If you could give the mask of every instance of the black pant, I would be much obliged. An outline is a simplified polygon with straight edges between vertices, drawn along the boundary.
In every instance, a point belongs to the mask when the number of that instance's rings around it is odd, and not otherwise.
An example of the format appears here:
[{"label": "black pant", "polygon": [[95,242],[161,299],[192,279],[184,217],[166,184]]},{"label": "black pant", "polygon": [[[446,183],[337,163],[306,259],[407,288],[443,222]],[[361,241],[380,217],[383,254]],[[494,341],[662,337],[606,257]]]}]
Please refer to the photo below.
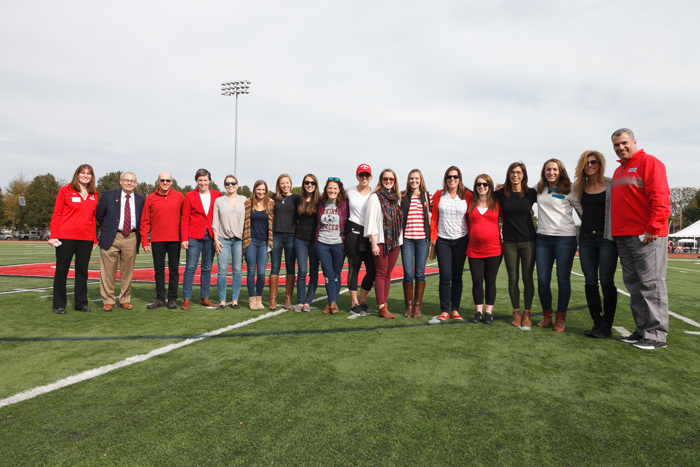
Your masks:
[{"label": "black pant", "polygon": [[371,244],[369,239],[364,237],[363,232],[363,227],[348,220],[346,224],[345,241],[344,247],[348,260],[348,272],[347,285],[349,290],[353,291],[357,291],[357,283],[362,262],[364,262],[366,271],[361,284],[363,290],[370,291],[374,284],[376,276],[376,268],[371,250]]},{"label": "black pant", "polygon": [[67,294],[66,287],[67,277],[70,267],[71,261],[75,254],[75,260],[74,305],[75,309],[79,309],[88,305],[87,290],[88,267],[93,245],[93,241],[63,239],[59,239],[62,244],[56,248],[56,265],[53,288],[53,308],[66,308],[67,302]]},{"label": "black pant", "polygon": [[499,255],[498,256],[482,258],[468,258],[470,271],[472,278],[472,294],[475,305],[484,305],[484,280],[486,284],[486,305],[494,305],[496,296],[496,280],[502,257],[503,256]]},{"label": "black pant", "polygon": [[165,291],[165,257],[167,253],[168,259],[169,281],[167,298],[174,301],[177,299],[179,282],[179,268],[181,249],[181,244],[177,241],[167,241],[165,242],[152,242],[151,246],[155,273],[156,295],[157,300],[165,301],[166,294]]},{"label": "black pant", "polygon": [[442,238],[438,238],[435,244],[435,249],[438,262],[439,274],[439,296],[441,312],[451,313],[453,311],[459,311],[463,286],[463,282],[462,278],[464,270],[464,265],[467,259],[466,252],[468,244],[468,236],[452,240]]}]

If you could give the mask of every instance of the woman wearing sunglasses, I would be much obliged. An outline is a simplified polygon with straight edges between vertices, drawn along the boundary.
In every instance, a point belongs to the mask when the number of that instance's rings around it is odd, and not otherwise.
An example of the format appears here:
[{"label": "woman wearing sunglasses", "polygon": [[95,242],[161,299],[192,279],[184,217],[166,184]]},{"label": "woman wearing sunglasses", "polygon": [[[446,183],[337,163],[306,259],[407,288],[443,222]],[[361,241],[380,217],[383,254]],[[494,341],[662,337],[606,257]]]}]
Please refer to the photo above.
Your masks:
[{"label": "woman wearing sunglasses", "polygon": [[277,180],[274,200],[273,247],[271,254],[270,289],[270,299],[269,310],[275,310],[277,306],[277,294],[282,257],[284,252],[286,273],[285,284],[285,298],[284,309],[292,309],[291,300],[293,294],[295,282],[295,267],[296,257],[294,249],[294,237],[297,221],[297,211],[300,201],[300,195],[292,193],[292,184],[291,177],[287,174],[281,174]]},{"label": "woman wearing sunglasses", "polygon": [[[580,200],[583,212],[579,236],[579,258],[585,281],[585,293],[589,311],[593,322],[593,328],[584,332],[590,337],[603,338],[610,337],[617,304],[617,289],[614,282],[618,256],[616,244],[611,235],[610,218],[610,196],[611,182],[609,178],[604,177],[605,167],[605,158],[599,151],[587,150],[580,156],[575,174],[574,192]],[[602,305],[597,282],[601,285],[603,296]]]},{"label": "woman wearing sunglasses", "polygon": [[[315,246],[315,238],[317,222],[317,212],[320,195],[318,188],[318,180],[314,174],[306,174],[303,180],[303,190],[300,203],[297,209],[298,220],[294,242],[295,251],[298,265],[297,288],[297,304],[294,308],[294,312],[309,312],[314,297],[318,282],[319,262]],[[306,280],[308,270],[309,277],[308,286]]]},{"label": "woman wearing sunglasses", "polygon": [[[537,201],[537,190],[528,187],[528,176],[525,164],[521,162],[514,162],[507,168],[506,179],[502,189],[496,191],[496,196],[500,204],[503,223],[502,229],[504,262],[508,276],[508,289],[513,311],[512,325],[529,329],[532,325],[531,318],[531,308],[534,296],[534,269],[535,265],[536,233],[532,217],[532,207]],[[520,299],[520,272],[522,273],[523,291],[523,305],[521,314]]]},{"label": "woman wearing sunglasses", "polygon": [[384,169],[380,175],[379,182],[368,202],[365,223],[365,236],[369,238],[376,268],[375,291],[378,308],[378,315],[383,318],[390,319],[396,318],[388,309],[388,300],[391,282],[391,275],[399,254],[403,240],[403,213],[400,206],[401,195],[396,182],[396,173],[390,169]]},{"label": "woman wearing sunglasses", "polygon": [[237,195],[238,181],[234,175],[227,175],[224,181],[225,195],[217,198],[214,204],[214,212],[212,225],[214,244],[217,255],[218,268],[217,283],[219,302],[217,309],[222,310],[226,307],[227,281],[227,276],[229,265],[229,258],[231,259],[232,279],[232,299],[231,306],[234,310],[240,308],[238,301],[242,280],[242,242],[245,217],[245,203],[246,199],[242,196]]},{"label": "woman wearing sunglasses", "polygon": [[463,272],[468,244],[467,210],[468,204],[472,199],[472,193],[463,185],[461,170],[455,166],[451,166],[445,172],[443,183],[443,189],[435,192],[432,203],[431,236],[431,241],[435,246],[439,272],[439,296],[441,313],[437,318],[443,322],[450,318],[457,320],[463,320],[459,313],[459,309],[463,287]]},{"label": "woman wearing sunglasses", "polygon": [[[403,214],[403,229],[404,237],[401,252],[404,276],[403,283],[406,310],[404,317],[421,318],[421,305],[425,288],[425,270],[427,258],[429,251],[430,225],[430,195],[426,187],[421,170],[415,169],[409,172],[406,189],[401,196],[401,207]],[[413,288],[415,279],[415,295]]]},{"label": "woman wearing sunglasses", "polygon": [[[345,250],[348,260],[348,272],[347,285],[351,301],[351,312],[365,316],[370,313],[366,300],[375,282],[376,270],[369,239],[365,237],[364,232],[367,202],[372,192],[370,185],[372,177],[371,168],[368,164],[362,163],[357,167],[356,172],[357,185],[349,188],[347,192],[349,216],[346,226],[345,237]],[[365,273],[361,283],[358,298],[358,282],[360,269],[364,261],[365,267]]]},{"label": "woman wearing sunglasses", "polygon": [[552,324],[553,311],[552,306],[551,278],[555,261],[558,290],[558,305],[555,315],[554,331],[561,332],[565,331],[566,315],[571,293],[570,275],[577,246],[576,229],[572,213],[575,208],[581,216],[580,202],[571,189],[571,182],[562,162],[557,159],[549,159],[543,166],[537,190],[538,218],[538,225],[536,247],[536,259],[539,297],[543,311],[543,319],[537,326],[544,329]]},{"label": "woman wearing sunglasses", "polygon": [[341,284],[341,272],[343,267],[344,253],[343,247],[345,227],[348,215],[347,197],[341,181],[336,177],[330,177],[326,182],[323,193],[317,207],[316,245],[318,257],[321,263],[328,299],[328,303],[322,312],[326,314],[335,314],[339,313],[337,302],[339,296]]},{"label": "woman wearing sunglasses", "polygon": [[[472,293],[476,311],[475,315],[471,322],[478,323],[493,324],[493,311],[496,295],[496,280],[502,257],[502,250],[499,221],[500,213],[500,207],[494,193],[493,179],[488,175],[482,174],[475,179],[473,192],[474,196],[469,205],[468,211],[470,231],[470,237],[467,252],[469,267],[472,278]],[[484,281],[486,286],[484,295]]]},{"label": "woman wearing sunglasses", "polygon": [[266,182],[258,179],[255,183],[249,200],[245,201],[245,215],[242,247],[247,265],[247,286],[249,297],[249,309],[254,310],[264,309],[261,296],[265,286],[265,273],[268,260],[268,254],[273,248],[273,238],[274,200],[268,196],[268,188]]}]

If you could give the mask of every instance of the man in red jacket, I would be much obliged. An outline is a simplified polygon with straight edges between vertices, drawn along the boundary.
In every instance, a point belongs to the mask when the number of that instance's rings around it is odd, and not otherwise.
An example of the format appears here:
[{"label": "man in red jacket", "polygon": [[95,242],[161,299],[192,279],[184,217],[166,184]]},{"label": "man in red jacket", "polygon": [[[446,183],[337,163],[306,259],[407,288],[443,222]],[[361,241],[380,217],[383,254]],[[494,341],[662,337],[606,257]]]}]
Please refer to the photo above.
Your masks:
[{"label": "man in red jacket", "polygon": [[[172,177],[167,171],[159,174],[156,184],[158,187],[155,192],[149,195],[146,199],[140,225],[141,237],[141,242],[146,252],[152,251],[155,272],[156,292],[156,301],[147,305],[147,309],[156,309],[167,305],[167,309],[175,309],[178,292],[179,278],[179,265],[181,248],[180,237],[180,221],[184,195],[172,189]],[[167,253],[168,259],[169,279],[166,303],[165,280],[165,257]]]},{"label": "man in red jacket", "polygon": [[625,127],[612,133],[612,142],[620,164],[613,174],[611,197],[611,220],[612,234],[616,241],[625,284],[630,294],[630,306],[636,326],[634,333],[621,341],[632,344],[637,348],[650,350],[667,347],[666,339],[669,327],[668,295],[665,281],[668,256],[666,250],[668,231],[668,218],[670,214],[670,194],[665,165],[655,157],[638,148],[633,132]]}]

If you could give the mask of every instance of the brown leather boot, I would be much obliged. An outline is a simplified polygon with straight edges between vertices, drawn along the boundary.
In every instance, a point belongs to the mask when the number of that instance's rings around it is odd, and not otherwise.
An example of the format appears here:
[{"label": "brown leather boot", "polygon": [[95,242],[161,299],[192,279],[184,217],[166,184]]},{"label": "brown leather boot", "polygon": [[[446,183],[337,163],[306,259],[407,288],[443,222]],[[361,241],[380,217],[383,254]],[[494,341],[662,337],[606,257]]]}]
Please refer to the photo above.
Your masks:
[{"label": "brown leather boot", "polygon": [[181,307],[182,310],[189,310],[190,308],[190,299],[185,299],[183,300],[183,304]]},{"label": "brown leather boot", "polygon": [[200,305],[210,307],[215,307],[218,306],[214,304],[208,299],[210,298],[203,298],[201,299],[200,300]]},{"label": "brown leather boot", "polygon": [[531,314],[530,310],[524,310],[523,313],[521,322],[521,326],[526,327],[532,327]]},{"label": "brown leather boot", "polygon": [[336,303],[332,303],[331,305],[330,303],[330,314],[334,315],[339,313],[339,310]]},{"label": "brown leather boot", "polygon": [[388,319],[394,319],[396,315],[394,315],[389,312],[387,304],[386,303],[379,306],[379,308],[378,315],[383,318]]},{"label": "brown leather boot", "polygon": [[285,284],[285,300],[284,309],[288,310],[292,308],[291,300],[293,296],[294,289],[296,276],[292,274],[287,274]]},{"label": "brown leather boot", "polygon": [[556,318],[555,323],[553,329],[556,332],[564,332],[565,328],[566,317],[566,313],[564,312],[557,312],[559,311],[555,312]]},{"label": "brown leather boot", "polygon": [[268,309],[273,310],[277,310],[277,295],[279,280],[279,275],[269,275],[269,291],[270,303]]},{"label": "brown leather boot", "polygon": [[327,303],[325,307],[322,312],[324,314],[330,314],[331,308],[329,307],[331,307],[330,303]]},{"label": "brown leather boot", "polygon": [[536,325],[541,328],[545,328],[549,327],[550,324],[552,324],[552,314],[553,310],[549,309],[551,310],[543,310],[543,320]]},{"label": "brown leather boot", "polygon": [[413,318],[413,283],[403,283],[403,287],[404,295],[406,310],[404,316],[408,318]]},{"label": "brown leather boot", "polygon": [[514,326],[520,326],[522,321],[522,317],[521,313],[519,309],[515,309],[513,312],[513,320],[511,324]]},{"label": "brown leather boot", "polygon": [[425,282],[415,282],[415,294],[413,304],[413,318],[420,318],[422,313],[421,306],[422,302],[425,288]]}]

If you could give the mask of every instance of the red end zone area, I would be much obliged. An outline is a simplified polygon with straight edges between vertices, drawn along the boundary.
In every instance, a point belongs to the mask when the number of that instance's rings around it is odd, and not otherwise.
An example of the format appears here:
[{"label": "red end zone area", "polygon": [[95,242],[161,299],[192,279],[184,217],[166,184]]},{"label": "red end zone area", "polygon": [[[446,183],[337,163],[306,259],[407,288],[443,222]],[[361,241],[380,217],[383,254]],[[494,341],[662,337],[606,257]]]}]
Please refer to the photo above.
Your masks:
[{"label": "red end zone area", "polygon": [[[30,277],[39,278],[54,278],[55,263],[38,263],[36,264],[29,264],[9,266],[0,266],[0,276]],[[155,282],[154,271],[152,268],[139,268],[134,270],[132,282]],[[401,266],[396,266],[392,272],[392,280],[396,280],[403,277],[403,270]],[[99,280],[100,275],[98,270],[90,270],[88,273],[88,278],[94,280]],[[218,272],[217,265],[213,265],[211,283],[215,285]],[[347,284],[347,264],[345,264],[342,272],[341,279],[343,284]],[[194,279],[194,284],[199,284],[201,280],[201,270],[198,266]],[[438,274],[438,268],[426,267],[426,275]],[[286,277],[283,273],[285,267],[283,263],[280,278],[280,284],[284,285],[286,282]],[[247,267],[245,263],[243,265],[243,284],[247,284]],[[184,265],[179,268],[180,281],[184,275]],[[73,268],[70,268],[68,278],[74,278],[75,273]],[[365,272],[364,266],[360,271],[359,278],[361,282]],[[319,272],[319,283],[324,284],[323,274]],[[231,284],[232,277],[228,275],[226,283]],[[117,280],[121,279],[119,270],[117,273]],[[168,271],[166,267],[165,272],[167,281]],[[89,264],[99,264],[96,261]],[[266,284],[269,278],[266,275]],[[269,262],[267,268],[269,271]]]}]

